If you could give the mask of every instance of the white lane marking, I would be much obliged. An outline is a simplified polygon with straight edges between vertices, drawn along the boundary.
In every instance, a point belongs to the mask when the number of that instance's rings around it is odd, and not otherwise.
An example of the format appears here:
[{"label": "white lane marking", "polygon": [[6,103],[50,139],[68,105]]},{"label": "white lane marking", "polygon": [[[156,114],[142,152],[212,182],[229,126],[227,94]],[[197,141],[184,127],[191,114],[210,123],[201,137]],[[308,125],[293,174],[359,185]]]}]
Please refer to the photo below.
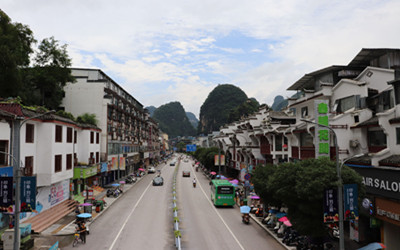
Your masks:
[{"label": "white lane marking", "polygon": [[[226,223],[218,211],[205,192],[200,183],[201,182],[198,182],[199,186],[203,193],[206,197],[208,201],[214,210],[225,226],[237,243],[242,250],[246,250],[245,249],[241,244],[237,238]],[[197,179],[197,176],[194,172],[194,174]]]},{"label": "white lane marking", "polygon": [[114,240],[112,244],[109,249],[110,250],[113,248],[122,231],[126,225],[129,219],[136,208],[141,200],[144,196],[148,189],[152,183],[151,181],[145,190],[142,194],[141,196],[131,211],[129,215],[126,219],[120,230]]}]

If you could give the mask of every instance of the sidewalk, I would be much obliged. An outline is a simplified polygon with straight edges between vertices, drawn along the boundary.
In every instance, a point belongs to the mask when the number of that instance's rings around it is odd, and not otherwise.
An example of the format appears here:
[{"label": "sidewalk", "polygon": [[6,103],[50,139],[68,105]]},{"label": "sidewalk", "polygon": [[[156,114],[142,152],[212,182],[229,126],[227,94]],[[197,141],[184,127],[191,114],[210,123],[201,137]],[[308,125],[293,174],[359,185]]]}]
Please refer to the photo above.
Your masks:
[{"label": "sidewalk", "polygon": [[[71,243],[71,238],[65,236],[72,236],[75,232],[75,223],[76,216],[75,212],[72,212],[45,230],[40,234],[35,236],[34,250],[41,250],[48,249],[58,241],[59,241],[59,248]],[[96,200],[104,199],[107,205],[105,206],[103,210],[98,213],[93,208],[92,215],[92,219],[86,223],[88,227],[90,233],[90,224],[95,220],[101,216],[112,204],[140,181],[143,177],[139,177],[135,183],[131,184],[124,184],[123,193],[116,198],[106,196],[107,189],[104,189],[104,191],[96,195]]]}]

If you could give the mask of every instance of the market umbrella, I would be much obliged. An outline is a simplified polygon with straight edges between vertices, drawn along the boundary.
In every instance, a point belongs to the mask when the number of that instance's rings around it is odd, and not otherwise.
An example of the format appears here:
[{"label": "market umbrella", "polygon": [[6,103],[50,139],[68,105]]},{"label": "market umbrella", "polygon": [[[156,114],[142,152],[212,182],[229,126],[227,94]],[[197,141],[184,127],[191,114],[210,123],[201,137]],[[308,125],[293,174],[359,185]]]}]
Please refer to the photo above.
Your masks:
[{"label": "market umbrella", "polygon": [[125,181],[121,181],[118,183],[122,184],[125,184]]},{"label": "market umbrella", "polygon": [[271,209],[267,212],[275,214],[276,213],[279,211],[275,209]]},{"label": "market umbrella", "polygon": [[288,218],[285,216],[282,217],[278,219],[280,220],[278,221],[283,222],[288,221]]},{"label": "market umbrella", "polygon": [[238,187],[238,184],[232,183],[232,186],[237,187]]},{"label": "market umbrella", "polygon": [[110,186],[117,187],[121,185],[117,183],[113,183],[114,184],[110,184],[112,185]]},{"label": "market umbrella", "polygon": [[78,214],[77,217],[80,218],[89,218],[93,216],[89,213],[81,213],[83,214]]},{"label": "market umbrella", "polygon": [[146,171],[142,168],[137,169],[140,171]]},{"label": "market umbrella", "polygon": [[240,208],[240,212],[243,213],[249,213],[251,209],[249,206],[241,206]]},{"label": "market umbrella", "polygon": [[228,178],[224,176],[221,176],[222,181],[223,180],[226,180]]},{"label": "market umbrella", "polygon": [[80,204],[80,206],[92,206],[92,204],[90,203],[82,203],[84,204]]},{"label": "market umbrella", "polygon": [[358,249],[359,250],[374,250],[386,248],[386,246],[384,244],[376,242],[372,243],[371,243],[363,247]]},{"label": "market umbrella", "polygon": [[236,179],[235,179],[229,182],[237,184],[240,182]]},{"label": "market umbrella", "polygon": [[216,175],[216,172],[212,171],[214,172],[210,172],[211,175]]},{"label": "market umbrella", "polygon": [[251,199],[260,199],[260,197],[256,195],[252,196],[251,195]]},{"label": "market umbrella", "polygon": [[282,223],[289,227],[293,226],[292,225],[289,220],[285,221]]}]

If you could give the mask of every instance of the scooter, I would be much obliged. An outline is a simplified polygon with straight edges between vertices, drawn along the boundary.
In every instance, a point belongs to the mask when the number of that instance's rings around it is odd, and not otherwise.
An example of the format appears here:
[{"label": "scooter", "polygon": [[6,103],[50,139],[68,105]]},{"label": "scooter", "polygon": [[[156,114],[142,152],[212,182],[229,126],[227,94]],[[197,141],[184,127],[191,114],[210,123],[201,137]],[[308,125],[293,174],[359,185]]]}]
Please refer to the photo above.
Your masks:
[{"label": "scooter", "polygon": [[193,188],[196,188],[196,182],[193,182]]},{"label": "scooter", "polygon": [[244,213],[242,216],[242,222],[246,224],[249,224],[250,220],[249,214],[248,213]]}]

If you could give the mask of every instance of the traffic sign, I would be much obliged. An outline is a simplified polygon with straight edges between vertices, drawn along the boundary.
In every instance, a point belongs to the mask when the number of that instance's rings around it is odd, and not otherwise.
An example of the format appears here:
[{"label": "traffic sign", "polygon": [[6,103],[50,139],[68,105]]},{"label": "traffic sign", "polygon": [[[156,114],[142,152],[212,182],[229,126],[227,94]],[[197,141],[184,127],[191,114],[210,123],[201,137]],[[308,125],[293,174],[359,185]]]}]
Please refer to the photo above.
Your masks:
[{"label": "traffic sign", "polygon": [[250,180],[250,176],[251,178],[250,174],[247,174],[244,176],[245,180]]}]

